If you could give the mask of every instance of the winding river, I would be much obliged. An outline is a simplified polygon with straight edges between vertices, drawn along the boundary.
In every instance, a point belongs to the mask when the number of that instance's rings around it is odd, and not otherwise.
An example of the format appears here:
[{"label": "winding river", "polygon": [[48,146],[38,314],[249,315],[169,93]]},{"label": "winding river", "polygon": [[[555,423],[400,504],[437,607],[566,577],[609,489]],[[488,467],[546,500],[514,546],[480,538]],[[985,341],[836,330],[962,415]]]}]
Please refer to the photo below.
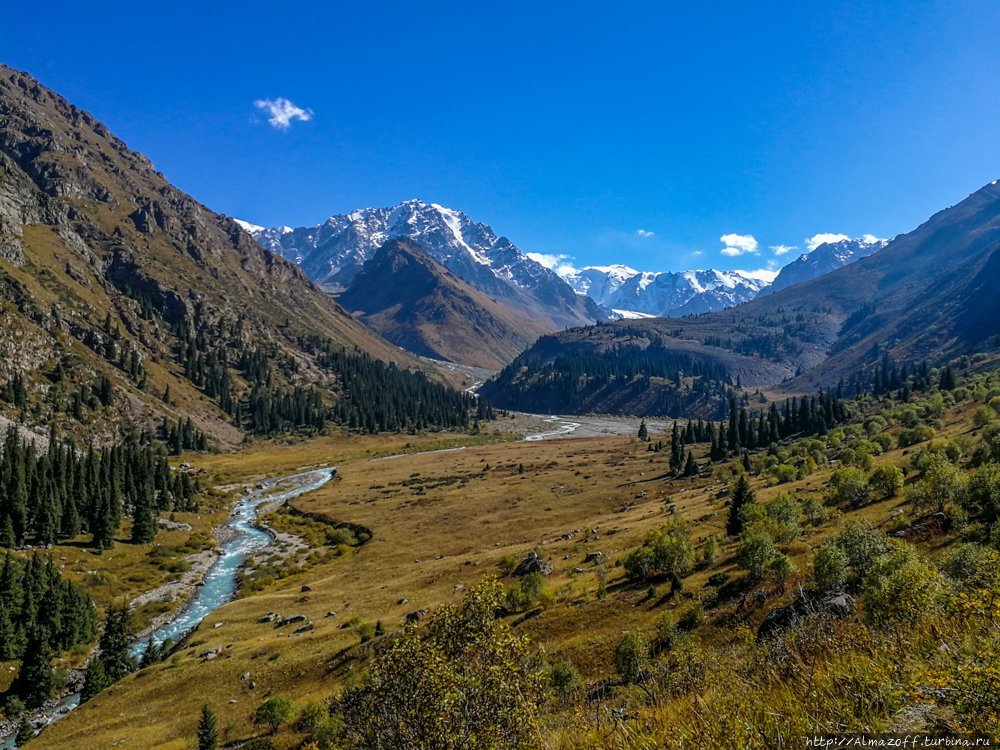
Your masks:
[{"label": "winding river", "polygon": [[[132,644],[132,655],[139,660],[150,637],[156,646],[170,640],[176,643],[196,628],[210,613],[235,597],[239,572],[248,557],[266,547],[272,540],[270,534],[255,524],[262,506],[278,505],[321,487],[333,478],[337,467],[329,467],[264,481],[237,502],[228,521],[218,529],[222,552],[209,569],[193,595],[175,616],[159,626],[152,633]],[[72,693],[34,716],[36,726],[42,728],[59,720],[80,705],[80,693]],[[559,417],[549,417],[544,420],[554,425],[557,430],[524,436],[524,441],[537,441],[570,436],[581,424]],[[15,747],[12,736],[0,736],[0,750],[11,750]],[[393,459],[399,456],[387,456],[377,460]],[[442,450],[463,450],[464,446]]]},{"label": "winding river", "polygon": [[[239,571],[249,556],[270,544],[271,534],[255,525],[262,506],[275,506],[319,488],[331,480],[337,467],[330,467],[261,482],[257,489],[243,496],[236,504],[229,520],[220,527],[221,553],[204,576],[203,583],[178,613],[147,636],[132,645],[132,655],[139,660],[150,637],[157,646],[168,640],[176,642],[192,631],[214,610],[233,599],[236,592]],[[80,693],[74,693],[61,698],[55,706],[46,707],[42,713],[35,716],[37,726],[47,726],[62,718],[80,704]],[[1,738],[0,750],[10,750],[15,746],[10,736]]]}]

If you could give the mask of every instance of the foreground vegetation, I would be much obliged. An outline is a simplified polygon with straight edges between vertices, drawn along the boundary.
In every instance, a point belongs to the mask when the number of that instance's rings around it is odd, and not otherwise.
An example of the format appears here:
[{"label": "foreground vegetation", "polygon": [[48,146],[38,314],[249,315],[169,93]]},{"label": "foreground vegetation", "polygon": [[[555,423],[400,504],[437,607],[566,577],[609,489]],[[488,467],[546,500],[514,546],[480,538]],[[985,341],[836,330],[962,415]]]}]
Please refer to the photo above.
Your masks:
[{"label": "foreground vegetation", "polygon": [[[392,446],[308,443],[199,460],[218,480],[241,481],[336,458],[338,480],[296,501],[284,525],[315,545],[343,537],[325,530],[345,521],[373,532],[365,545],[265,580],[208,618],[196,635],[171,655],[105,691],[34,740],[34,745],[191,747],[208,710],[218,744],[252,740],[257,747],[377,747],[399,729],[399,717],[431,747],[660,747],[664,746],[765,747],[816,731],[880,730],[994,733],[997,726],[1000,600],[997,517],[1000,480],[1000,378],[968,369],[946,378],[932,371],[923,388],[864,395],[844,405],[844,418],[753,447],[743,442],[719,457],[721,429],[692,426],[693,441],[668,435],[499,444],[413,455]],[[260,618],[271,612],[302,615],[311,628],[298,634]],[[541,564],[514,573],[533,550]],[[515,695],[531,699],[504,705],[488,699]],[[484,632],[503,652],[480,649]],[[490,680],[501,680],[505,690],[479,691]],[[208,661],[202,654],[218,646],[221,655]],[[445,634],[457,630],[461,649]],[[500,577],[503,589],[481,581]],[[196,680],[199,691],[177,689]],[[415,720],[444,716],[445,724]],[[514,741],[504,727],[520,728]]]}]

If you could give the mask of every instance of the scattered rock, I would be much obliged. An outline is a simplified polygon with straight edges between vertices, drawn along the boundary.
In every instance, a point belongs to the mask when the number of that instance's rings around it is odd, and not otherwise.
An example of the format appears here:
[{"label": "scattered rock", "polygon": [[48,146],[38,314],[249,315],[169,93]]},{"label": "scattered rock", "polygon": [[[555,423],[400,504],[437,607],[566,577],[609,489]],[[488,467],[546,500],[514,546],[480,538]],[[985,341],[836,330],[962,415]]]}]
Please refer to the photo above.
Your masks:
[{"label": "scattered rock", "polygon": [[428,611],[422,609],[406,614],[403,619],[405,623],[410,624],[414,624],[418,622],[428,615]]},{"label": "scattered rock", "polygon": [[797,625],[801,618],[794,608],[790,607],[779,607],[771,610],[765,616],[758,629],[757,638],[761,640],[775,637],[780,633],[789,629]]},{"label": "scattered rock", "polygon": [[843,592],[833,594],[823,600],[823,606],[824,610],[837,617],[845,617],[851,614],[855,608],[854,598],[848,594]]},{"label": "scattered rock", "polygon": [[259,623],[264,623],[273,622],[280,619],[280,613],[276,612],[272,612],[262,616],[258,620]]},{"label": "scattered rock", "polygon": [[223,651],[223,646],[216,646],[200,652],[198,657],[206,661],[217,658]]},{"label": "scattered rock", "polygon": [[298,635],[303,633],[308,632],[314,629],[314,625],[312,621],[309,621],[297,628],[293,633],[293,635]]},{"label": "scattered rock", "polygon": [[404,598],[401,598],[397,600],[397,605],[404,605],[408,603],[408,599]]},{"label": "scattered rock", "polygon": [[533,550],[523,559],[514,571],[515,576],[522,577],[537,572],[547,576],[553,572],[553,566]]},{"label": "scattered rock", "polygon": [[191,531],[193,527],[189,524],[180,522],[175,522],[168,519],[161,518],[157,520],[157,525],[164,529],[172,531]]},{"label": "scattered rock", "polygon": [[302,614],[297,614],[281,618],[277,620],[275,627],[278,628],[284,627],[288,625],[307,621],[306,620],[306,616]]},{"label": "scattered rock", "polygon": [[246,672],[241,675],[240,680],[244,682],[246,682],[251,677],[250,672]]},{"label": "scattered rock", "polygon": [[583,563],[588,564],[599,565],[605,563],[607,559],[603,553],[598,551],[591,551],[591,552],[586,553]]},{"label": "scattered rock", "polygon": [[335,617],[337,613],[334,611],[329,611],[325,613],[325,618],[328,618]]},{"label": "scattered rock", "polygon": [[311,587],[308,585],[304,585],[300,587],[300,592],[304,592],[303,593],[312,591]]}]

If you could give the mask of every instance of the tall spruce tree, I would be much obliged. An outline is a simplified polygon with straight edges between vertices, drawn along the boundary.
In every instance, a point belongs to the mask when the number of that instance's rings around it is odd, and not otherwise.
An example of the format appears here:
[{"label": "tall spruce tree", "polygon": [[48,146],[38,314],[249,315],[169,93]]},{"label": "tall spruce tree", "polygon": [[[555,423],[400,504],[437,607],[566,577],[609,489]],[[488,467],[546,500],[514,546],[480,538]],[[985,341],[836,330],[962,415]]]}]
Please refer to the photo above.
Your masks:
[{"label": "tall spruce tree", "polygon": [[216,718],[214,714],[206,704],[202,709],[197,732],[198,746],[198,750],[217,750],[218,744],[218,732],[216,726]]},{"label": "tall spruce tree", "polygon": [[27,708],[39,708],[48,701],[55,687],[55,676],[51,665],[53,654],[49,641],[51,633],[45,627],[36,627],[29,635],[27,646],[24,653],[18,675],[11,687],[11,692],[20,697]]},{"label": "tall spruce tree", "polygon": [[741,512],[745,506],[756,501],[755,493],[745,473],[741,473],[733,486],[732,494],[726,528],[727,534],[731,536],[737,536],[743,531],[743,520]]},{"label": "tall spruce tree", "polygon": [[123,678],[136,669],[136,663],[130,652],[131,630],[128,620],[128,610],[124,607],[119,608],[113,607],[108,610],[104,629],[100,641],[100,657],[109,680],[113,683]]}]

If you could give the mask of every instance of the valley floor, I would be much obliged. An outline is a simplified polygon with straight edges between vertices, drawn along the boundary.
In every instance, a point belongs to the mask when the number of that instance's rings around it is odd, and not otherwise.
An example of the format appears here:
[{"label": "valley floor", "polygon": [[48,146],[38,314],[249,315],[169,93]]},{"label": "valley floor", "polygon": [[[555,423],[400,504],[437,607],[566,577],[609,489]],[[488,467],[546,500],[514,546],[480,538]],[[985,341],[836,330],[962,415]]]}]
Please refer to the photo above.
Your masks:
[{"label": "valley floor", "polygon": [[[688,478],[670,478],[666,455],[635,438],[638,420],[517,415],[497,425],[507,436],[396,435],[373,437],[339,435],[301,442],[259,444],[237,454],[185,456],[217,486],[236,487],[321,465],[339,467],[335,480],[264,519],[275,529],[305,543],[277,561],[258,560],[247,572],[241,597],[213,613],[176,653],[114,685],[32,741],[32,748],[190,748],[201,708],[207,703],[218,717],[221,739],[232,744],[261,734],[252,723],[253,710],[269,695],[287,695],[300,707],[325,701],[358,678],[358,671],[380,642],[372,634],[397,632],[407,619],[418,619],[535,550],[554,567],[538,606],[510,620],[551,663],[570,660],[590,686],[615,678],[615,649],[624,631],[653,632],[665,612],[679,619],[708,588],[709,575],[723,574],[742,581],[734,540],[725,541],[727,488],[738,463],[735,459]],[[724,541],[716,562],[684,577],[682,597],[627,579],[619,562],[673,516],[686,520],[696,546],[712,535]],[[811,551],[837,531],[836,521],[807,526],[786,551],[800,572],[784,587],[765,586],[745,614],[738,593],[721,596],[715,615],[697,630],[702,643],[727,647],[736,636],[720,623],[737,616],[753,627],[769,607],[787,599],[809,572]],[[551,747],[622,747],[614,725],[579,716],[567,728],[551,727]],[[784,493],[821,502],[834,465],[826,465],[779,485],[754,477],[759,503]],[[974,436],[967,407],[943,412],[938,436],[969,443]],[[902,496],[866,505],[852,514],[878,525],[888,523],[907,511]],[[344,525],[371,532],[370,540],[354,549],[338,545],[333,528]],[[909,449],[894,448],[874,457],[875,465],[905,463]],[[278,748],[294,748],[303,735],[287,728],[274,738]],[[268,613],[293,616],[312,627],[277,626]],[[562,431],[566,439],[512,440],[509,435],[536,435]],[[666,424],[648,423],[653,442],[664,438]],[[606,556],[607,566],[588,561],[589,552]]]}]

